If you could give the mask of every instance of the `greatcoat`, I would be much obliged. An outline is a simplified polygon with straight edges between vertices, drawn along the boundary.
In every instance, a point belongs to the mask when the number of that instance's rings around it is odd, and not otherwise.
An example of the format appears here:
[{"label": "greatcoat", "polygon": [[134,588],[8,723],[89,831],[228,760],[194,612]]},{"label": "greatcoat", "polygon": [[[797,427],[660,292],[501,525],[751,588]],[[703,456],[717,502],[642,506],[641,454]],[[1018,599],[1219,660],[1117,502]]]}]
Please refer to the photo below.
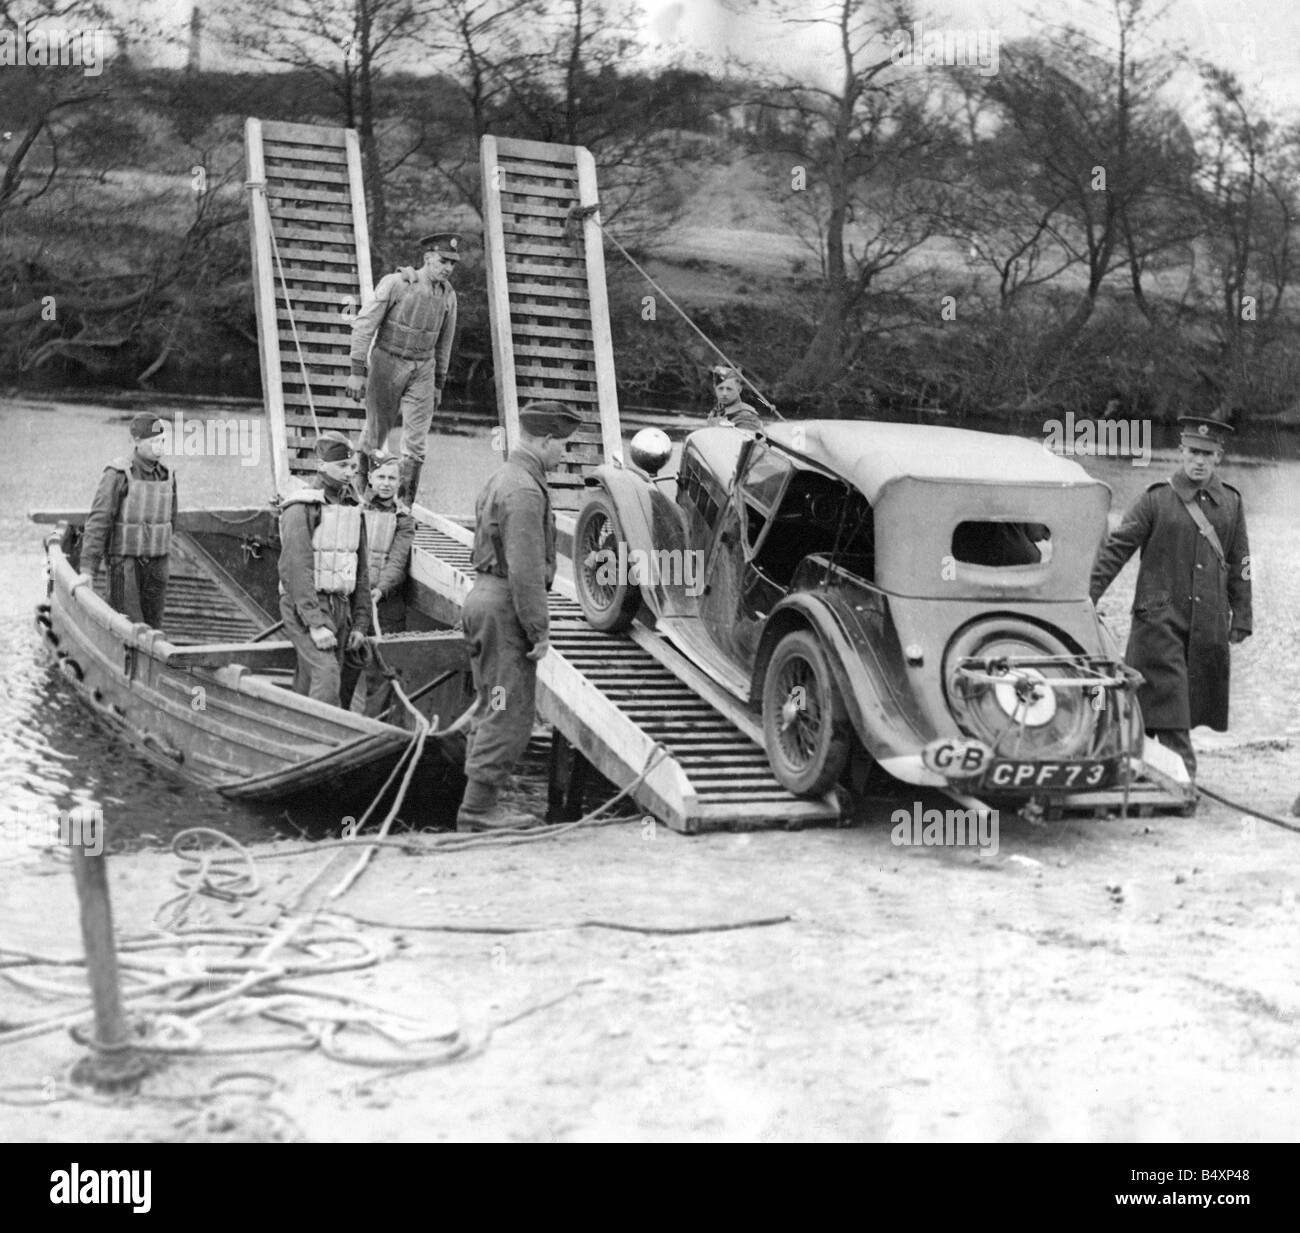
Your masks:
[{"label": "greatcoat", "polygon": [[[1127,512],[1120,527],[1107,539],[1094,565],[1090,589],[1094,604],[1136,550],[1141,553],[1126,660],[1146,679],[1137,694],[1147,729],[1187,729],[1204,724],[1220,732],[1227,729],[1230,673],[1229,631],[1252,632],[1250,552],[1241,493],[1215,476],[1200,490],[1182,472],[1149,487]],[[1222,561],[1185,506],[1187,496],[1198,503],[1217,534],[1226,558]]]}]

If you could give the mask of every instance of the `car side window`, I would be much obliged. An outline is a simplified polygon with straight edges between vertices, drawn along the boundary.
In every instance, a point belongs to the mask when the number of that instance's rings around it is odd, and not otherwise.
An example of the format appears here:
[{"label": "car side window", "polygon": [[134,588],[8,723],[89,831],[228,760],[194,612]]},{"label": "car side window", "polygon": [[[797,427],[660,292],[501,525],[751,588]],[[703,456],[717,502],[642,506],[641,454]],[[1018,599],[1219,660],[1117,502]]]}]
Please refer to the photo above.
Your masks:
[{"label": "car side window", "polygon": [[751,549],[756,547],[780,499],[794,468],[790,459],[765,446],[758,446],[751,455],[749,464],[740,485],[747,542]]}]

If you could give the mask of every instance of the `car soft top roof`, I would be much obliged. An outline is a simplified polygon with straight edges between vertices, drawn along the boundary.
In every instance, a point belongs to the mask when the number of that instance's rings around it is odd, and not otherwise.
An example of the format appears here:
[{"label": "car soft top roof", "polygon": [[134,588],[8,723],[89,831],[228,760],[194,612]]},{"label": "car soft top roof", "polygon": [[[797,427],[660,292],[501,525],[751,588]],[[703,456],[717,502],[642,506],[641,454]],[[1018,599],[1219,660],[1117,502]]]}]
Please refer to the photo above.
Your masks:
[{"label": "car soft top roof", "polygon": [[860,420],[781,421],[765,426],[765,434],[773,444],[809,459],[851,482],[874,504],[883,488],[896,479],[907,478],[974,483],[1091,485],[1100,484],[1073,460],[1053,454],[1040,443],[1018,437],[947,427],[888,423]]}]

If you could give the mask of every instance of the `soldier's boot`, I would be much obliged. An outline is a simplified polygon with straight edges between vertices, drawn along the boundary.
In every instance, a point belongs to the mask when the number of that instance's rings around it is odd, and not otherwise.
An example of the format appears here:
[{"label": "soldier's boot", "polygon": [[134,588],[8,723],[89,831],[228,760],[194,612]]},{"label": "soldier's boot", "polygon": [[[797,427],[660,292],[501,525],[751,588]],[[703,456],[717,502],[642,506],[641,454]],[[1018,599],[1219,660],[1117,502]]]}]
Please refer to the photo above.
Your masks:
[{"label": "soldier's boot", "polygon": [[467,782],[465,794],[456,819],[458,832],[473,832],[503,830],[540,825],[542,820],[531,814],[513,811],[498,801],[499,787],[472,779]]},{"label": "soldier's boot", "polygon": [[399,470],[399,485],[397,495],[397,499],[408,506],[413,506],[418,492],[423,463],[410,459],[401,459]]},{"label": "soldier's boot", "polygon": [[371,465],[371,457],[365,450],[358,450],[356,456],[358,470],[355,482],[355,489],[360,499],[364,501],[368,488],[368,477]]}]

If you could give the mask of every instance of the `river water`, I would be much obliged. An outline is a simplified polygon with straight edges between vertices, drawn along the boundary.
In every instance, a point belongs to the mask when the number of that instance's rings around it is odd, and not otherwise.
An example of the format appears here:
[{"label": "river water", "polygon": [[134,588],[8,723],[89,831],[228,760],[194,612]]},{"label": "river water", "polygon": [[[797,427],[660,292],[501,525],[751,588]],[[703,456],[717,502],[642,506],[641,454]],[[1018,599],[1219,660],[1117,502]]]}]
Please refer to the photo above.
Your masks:
[{"label": "river water", "polygon": [[[32,620],[35,607],[44,597],[42,528],[27,517],[31,509],[87,509],[106,460],[129,449],[128,412],[81,405],[0,399],[0,435],[10,452],[0,502],[0,861],[44,840],[42,830],[58,812],[79,806],[102,809],[112,844],[166,844],[181,826],[212,825],[244,840],[266,835],[269,829],[291,835],[310,820],[228,803],[216,794],[184,783],[124,750],[78,702],[51,667]],[[1300,551],[1295,540],[1300,521],[1300,460],[1264,456],[1225,463],[1222,475],[1245,493],[1255,563],[1255,636],[1234,651],[1231,731],[1227,734],[1197,733],[1198,744],[1232,744],[1265,737],[1300,736]],[[487,430],[471,435],[432,436],[420,500],[455,517],[472,513],[476,491],[499,462]],[[258,505],[272,493],[266,450],[252,463],[251,448],[246,457],[188,456],[178,460],[183,507],[229,508]],[[1112,486],[1116,513],[1172,468],[1172,453],[1157,451],[1147,469],[1114,459],[1079,458],[1085,468]],[[1127,633],[1127,610],[1136,570],[1131,562],[1102,603],[1117,614],[1111,624],[1122,637]],[[255,418],[245,446],[262,445],[260,416]]]}]

